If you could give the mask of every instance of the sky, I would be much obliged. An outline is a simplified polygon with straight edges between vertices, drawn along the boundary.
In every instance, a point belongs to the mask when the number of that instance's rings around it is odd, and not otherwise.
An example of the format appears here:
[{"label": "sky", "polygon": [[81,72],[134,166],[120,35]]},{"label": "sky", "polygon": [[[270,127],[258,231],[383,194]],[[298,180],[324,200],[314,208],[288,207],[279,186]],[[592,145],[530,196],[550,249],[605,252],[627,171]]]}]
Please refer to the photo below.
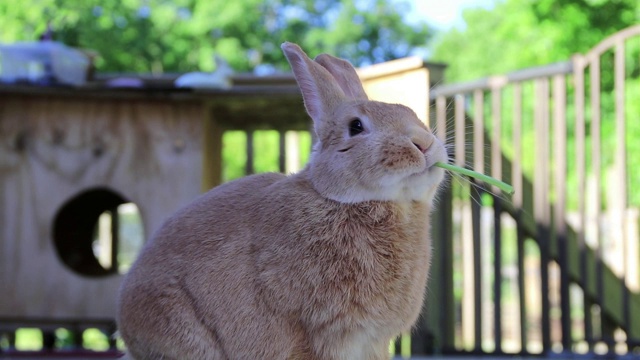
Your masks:
[{"label": "sky", "polygon": [[475,8],[477,7],[490,8],[495,1],[493,0],[410,0],[415,10],[412,14],[412,16],[426,19],[429,24],[438,30],[445,31],[453,27],[463,27],[462,15],[462,11],[467,8]]},{"label": "sky", "polygon": [[[407,0],[411,4],[413,8],[407,19],[409,21],[426,20],[427,24],[435,28],[436,32],[436,39],[439,33],[443,33],[452,28],[464,28],[464,23],[462,16],[463,10],[470,8],[491,8],[495,2],[500,0]],[[431,57],[431,51],[427,48],[417,48],[410,54],[427,59]]]}]

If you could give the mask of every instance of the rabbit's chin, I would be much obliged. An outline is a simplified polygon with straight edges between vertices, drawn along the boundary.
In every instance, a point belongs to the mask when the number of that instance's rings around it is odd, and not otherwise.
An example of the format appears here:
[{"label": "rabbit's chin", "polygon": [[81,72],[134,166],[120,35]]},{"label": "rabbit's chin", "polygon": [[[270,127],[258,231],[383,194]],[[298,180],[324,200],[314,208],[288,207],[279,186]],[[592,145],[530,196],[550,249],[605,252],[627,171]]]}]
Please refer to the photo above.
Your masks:
[{"label": "rabbit's chin", "polygon": [[407,201],[421,201],[431,203],[444,177],[445,171],[440,168],[432,166],[428,166],[423,170],[402,178],[391,184],[382,187],[389,190],[389,194],[393,197],[388,200]]},{"label": "rabbit's chin", "polygon": [[427,167],[420,171],[402,174],[392,174],[384,176],[378,180],[376,184],[364,187],[353,187],[346,191],[340,193],[324,194],[327,198],[343,203],[355,203],[371,201],[382,201],[407,202],[418,201],[428,203],[432,202],[440,184],[444,177],[444,169],[432,166]]}]

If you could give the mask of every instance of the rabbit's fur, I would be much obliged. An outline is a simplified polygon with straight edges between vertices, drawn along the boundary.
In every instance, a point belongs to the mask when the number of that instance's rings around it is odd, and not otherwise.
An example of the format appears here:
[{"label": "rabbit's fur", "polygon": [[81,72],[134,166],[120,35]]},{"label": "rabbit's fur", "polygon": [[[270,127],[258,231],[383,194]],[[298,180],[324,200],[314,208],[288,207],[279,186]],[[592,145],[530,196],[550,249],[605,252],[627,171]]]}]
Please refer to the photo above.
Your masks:
[{"label": "rabbit's fur", "polygon": [[[147,245],[125,279],[120,293],[118,318],[119,330],[134,359],[389,359],[388,341],[410,328],[418,318],[423,301],[430,261],[429,218],[434,196],[444,174],[442,169],[431,166],[437,161],[447,161],[444,146],[407,107],[368,100],[354,69],[348,62],[323,54],[312,60],[295,44],[284,43],[282,48],[292,67],[308,112],[314,122],[317,140],[308,165],[300,173],[288,176],[272,173],[250,176],[216,187],[171,217]],[[361,120],[362,133],[350,135],[350,125],[356,117]]]}]

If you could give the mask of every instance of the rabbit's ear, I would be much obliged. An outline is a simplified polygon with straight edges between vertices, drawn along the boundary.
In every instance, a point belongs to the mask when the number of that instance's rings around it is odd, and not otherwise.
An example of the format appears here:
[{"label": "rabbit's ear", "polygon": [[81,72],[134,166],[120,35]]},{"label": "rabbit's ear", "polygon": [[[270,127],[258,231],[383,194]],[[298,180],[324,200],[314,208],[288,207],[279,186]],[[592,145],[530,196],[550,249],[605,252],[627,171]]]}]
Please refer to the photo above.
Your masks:
[{"label": "rabbit's ear", "polygon": [[288,42],[284,42],[281,47],[292,68],[296,80],[301,91],[306,109],[313,120],[316,128],[316,133],[325,114],[333,109],[339,104],[345,100],[345,95],[332,75],[326,69],[310,59],[298,45]]},{"label": "rabbit's ear", "polygon": [[337,83],[348,98],[352,99],[363,100],[368,100],[368,98],[354,67],[347,60],[340,59],[327,54],[320,54],[314,60],[323,67],[336,79]]}]

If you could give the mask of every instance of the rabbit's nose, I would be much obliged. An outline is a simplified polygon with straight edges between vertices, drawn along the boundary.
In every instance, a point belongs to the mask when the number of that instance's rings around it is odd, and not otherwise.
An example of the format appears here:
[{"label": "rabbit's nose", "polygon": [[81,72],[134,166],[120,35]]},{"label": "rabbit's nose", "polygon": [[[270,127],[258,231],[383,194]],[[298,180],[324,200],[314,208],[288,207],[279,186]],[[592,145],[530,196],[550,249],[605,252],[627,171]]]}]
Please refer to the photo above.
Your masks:
[{"label": "rabbit's nose", "polygon": [[424,137],[414,137],[412,140],[413,144],[424,154],[427,152],[433,142],[433,138],[431,137],[426,138]]}]

